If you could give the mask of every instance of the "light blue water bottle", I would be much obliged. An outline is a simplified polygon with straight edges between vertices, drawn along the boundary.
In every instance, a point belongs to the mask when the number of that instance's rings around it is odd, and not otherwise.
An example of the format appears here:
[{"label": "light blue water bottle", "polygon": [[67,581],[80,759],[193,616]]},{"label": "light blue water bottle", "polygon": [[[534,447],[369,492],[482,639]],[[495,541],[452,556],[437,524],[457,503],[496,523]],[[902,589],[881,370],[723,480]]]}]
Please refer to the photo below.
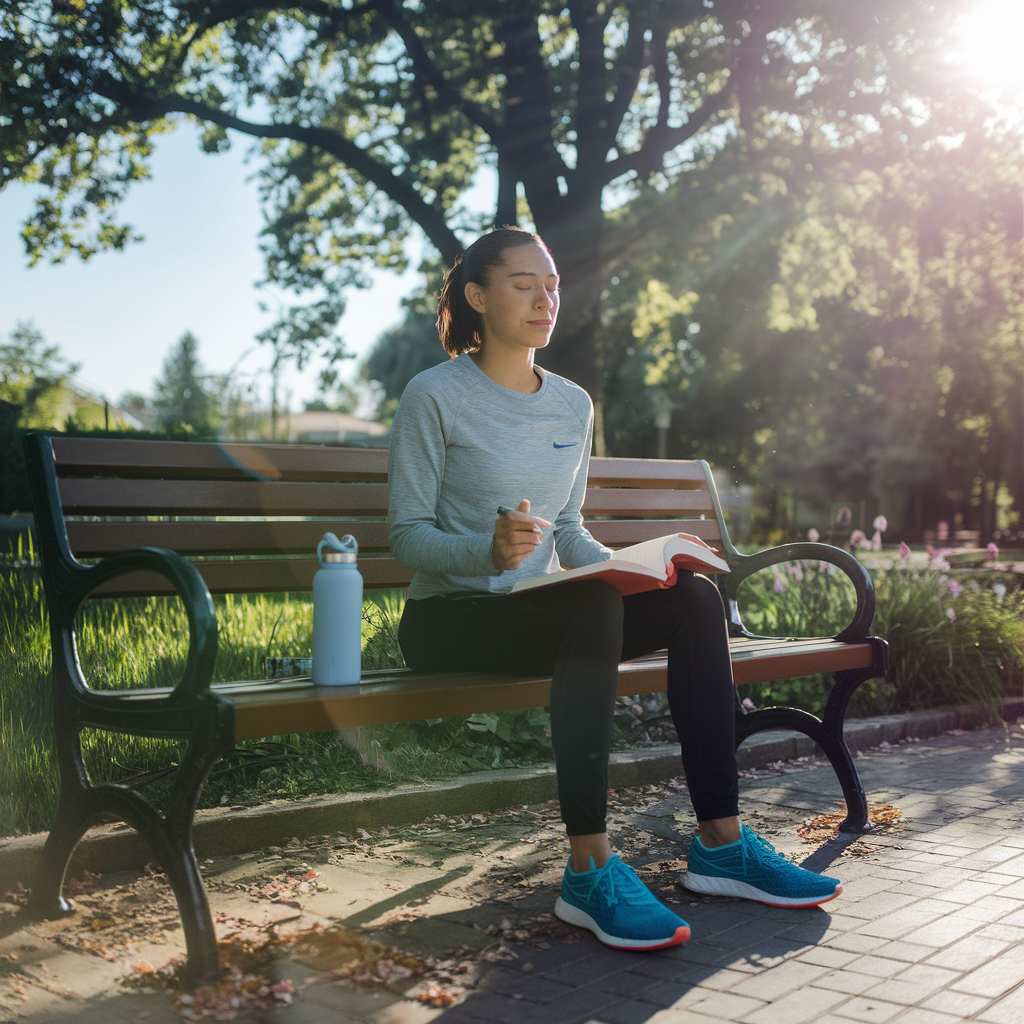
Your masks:
[{"label": "light blue water bottle", "polygon": [[317,546],[317,555],[320,566],[314,577],[313,651],[312,680],[315,685],[359,685],[361,671],[361,635],[363,580],[357,568],[358,543],[353,536],[345,535],[340,542],[334,533],[327,532]]}]

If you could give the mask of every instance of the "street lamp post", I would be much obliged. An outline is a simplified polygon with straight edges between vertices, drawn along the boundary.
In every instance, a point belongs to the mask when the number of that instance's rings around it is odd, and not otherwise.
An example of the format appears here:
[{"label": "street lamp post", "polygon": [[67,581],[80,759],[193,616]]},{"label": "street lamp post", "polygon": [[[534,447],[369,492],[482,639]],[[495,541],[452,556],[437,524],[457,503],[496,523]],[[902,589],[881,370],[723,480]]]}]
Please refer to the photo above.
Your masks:
[{"label": "street lamp post", "polygon": [[659,390],[654,393],[653,399],[654,415],[654,422],[658,432],[657,445],[657,459],[666,459],[667,443],[667,432],[671,422],[672,401],[664,391]]}]

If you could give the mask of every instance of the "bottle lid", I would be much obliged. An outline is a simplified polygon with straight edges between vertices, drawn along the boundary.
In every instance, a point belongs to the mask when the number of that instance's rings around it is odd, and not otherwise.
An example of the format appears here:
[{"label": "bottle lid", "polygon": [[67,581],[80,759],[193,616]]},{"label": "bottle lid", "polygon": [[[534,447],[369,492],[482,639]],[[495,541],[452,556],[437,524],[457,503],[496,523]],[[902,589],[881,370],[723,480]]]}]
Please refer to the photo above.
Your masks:
[{"label": "bottle lid", "polygon": [[352,535],[346,535],[339,541],[335,534],[328,532],[318,544],[317,549],[317,554],[321,563],[355,563],[357,559],[358,543]]},{"label": "bottle lid", "polygon": [[323,562],[328,563],[354,563],[357,559],[355,553],[344,552],[333,550],[327,550],[322,557]]}]

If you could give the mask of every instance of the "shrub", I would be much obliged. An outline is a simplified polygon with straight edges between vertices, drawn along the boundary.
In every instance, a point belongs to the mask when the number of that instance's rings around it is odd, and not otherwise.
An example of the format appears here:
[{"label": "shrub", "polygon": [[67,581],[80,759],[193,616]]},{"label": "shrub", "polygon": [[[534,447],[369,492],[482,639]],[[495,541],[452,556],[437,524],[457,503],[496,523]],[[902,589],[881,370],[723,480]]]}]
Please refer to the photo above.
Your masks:
[{"label": "shrub", "polygon": [[[1024,599],[1019,589],[1010,589],[985,575],[944,574],[928,570],[911,570],[898,565],[890,569],[873,571],[877,602],[872,631],[889,642],[889,678],[862,684],[851,703],[851,714],[876,714],[922,709],[948,704],[982,702],[995,708],[1012,687],[1018,687],[1024,666]],[[775,636],[832,636],[852,619],[856,594],[848,580],[825,563],[791,563],[758,573],[743,584],[740,593],[743,618],[750,631]],[[741,688],[756,705],[792,704],[820,714],[831,686],[827,677],[814,676]]]}]

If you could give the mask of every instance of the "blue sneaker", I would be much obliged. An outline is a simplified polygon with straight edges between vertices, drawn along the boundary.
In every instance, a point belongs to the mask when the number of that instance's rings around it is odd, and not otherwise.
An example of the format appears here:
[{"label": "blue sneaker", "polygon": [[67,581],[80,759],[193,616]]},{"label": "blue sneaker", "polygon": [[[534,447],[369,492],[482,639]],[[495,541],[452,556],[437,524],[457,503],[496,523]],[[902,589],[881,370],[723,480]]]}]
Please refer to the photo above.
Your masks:
[{"label": "blue sneaker", "polygon": [[556,900],[555,915],[564,922],[591,930],[602,943],[617,949],[648,950],[664,948],[688,941],[690,937],[689,925],[666,907],[650,892],[629,866],[614,855],[598,870],[590,858],[591,870],[576,873],[567,863],[563,879],[561,896]]},{"label": "blue sneaker", "polygon": [[747,898],[774,906],[799,908],[815,906],[833,899],[843,891],[838,880],[804,869],[783,858],[771,844],[745,825],[741,829],[741,838],[735,842],[709,850],[695,837],[689,850],[687,870],[680,880],[687,889],[699,893]]}]

